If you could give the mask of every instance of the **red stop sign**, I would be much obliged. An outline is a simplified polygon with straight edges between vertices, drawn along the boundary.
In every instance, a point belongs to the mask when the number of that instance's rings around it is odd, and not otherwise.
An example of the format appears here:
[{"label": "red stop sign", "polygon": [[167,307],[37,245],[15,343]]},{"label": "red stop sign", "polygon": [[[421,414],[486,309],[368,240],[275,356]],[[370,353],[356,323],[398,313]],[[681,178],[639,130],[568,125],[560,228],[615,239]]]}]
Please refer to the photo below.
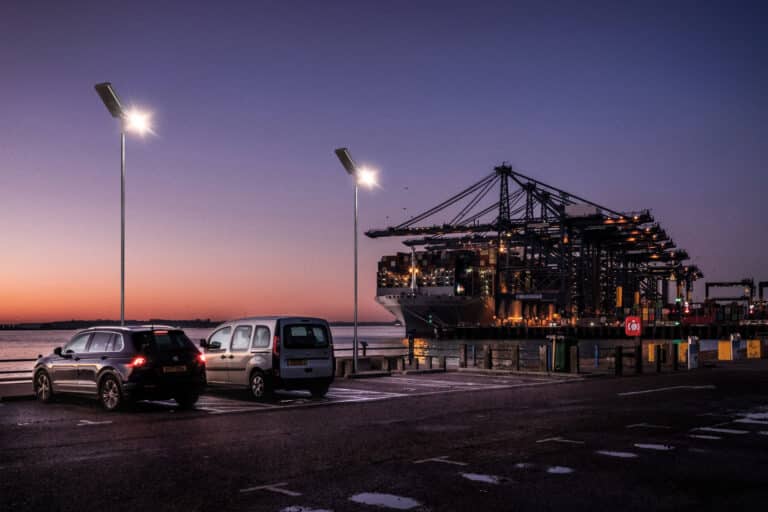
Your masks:
[{"label": "red stop sign", "polygon": [[640,317],[636,316],[629,316],[625,318],[625,334],[628,336],[640,336],[642,333],[642,328],[641,321]]}]

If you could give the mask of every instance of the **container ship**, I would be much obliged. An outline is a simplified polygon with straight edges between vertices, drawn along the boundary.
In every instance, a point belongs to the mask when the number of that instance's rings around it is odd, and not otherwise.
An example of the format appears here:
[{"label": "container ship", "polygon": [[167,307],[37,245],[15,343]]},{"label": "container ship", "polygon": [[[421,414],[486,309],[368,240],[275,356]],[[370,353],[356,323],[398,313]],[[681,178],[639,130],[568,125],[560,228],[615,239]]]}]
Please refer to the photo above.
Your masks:
[{"label": "container ship", "polygon": [[650,323],[679,318],[692,302],[693,284],[704,275],[648,210],[617,211],[518,172],[504,162],[483,179],[399,225],[366,231],[368,238],[402,237],[405,251],[383,257],[378,264],[376,300],[412,332],[431,333],[451,327],[505,325],[549,326],[613,324],[633,314]]}]

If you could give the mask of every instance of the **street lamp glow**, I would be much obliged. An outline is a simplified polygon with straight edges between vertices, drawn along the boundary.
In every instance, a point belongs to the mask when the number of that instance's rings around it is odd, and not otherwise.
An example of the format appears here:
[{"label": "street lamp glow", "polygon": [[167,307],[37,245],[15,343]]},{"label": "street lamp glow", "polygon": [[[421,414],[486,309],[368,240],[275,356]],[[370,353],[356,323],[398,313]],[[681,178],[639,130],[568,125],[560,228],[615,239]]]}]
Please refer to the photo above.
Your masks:
[{"label": "street lamp glow", "polygon": [[376,171],[366,167],[357,169],[356,177],[358,184],[366,187],[371,188],[377,185],[377,175]]},{"label": "street lamp glow", "polygon": [[143,135],[148,132],[152,133],[151,124],[151,114],[135,109],[133,109],[124,113],[125,124],[125,129],[128,131]]}]

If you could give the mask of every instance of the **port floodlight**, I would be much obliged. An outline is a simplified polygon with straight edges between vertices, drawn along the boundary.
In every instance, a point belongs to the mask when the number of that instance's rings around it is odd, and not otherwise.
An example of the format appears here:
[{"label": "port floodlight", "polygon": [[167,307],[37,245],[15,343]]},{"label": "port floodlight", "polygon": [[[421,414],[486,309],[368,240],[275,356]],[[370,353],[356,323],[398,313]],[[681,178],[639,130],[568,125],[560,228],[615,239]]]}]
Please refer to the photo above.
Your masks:
[{"label": "port floodlight", "polygon": [[102,101],[112,116],[116,118],[124,118],[124,112],[120,100],[110,82],[104,82],[95,85],[95,89],[99,95]]},{"label": "port floodlight", "polygon": [[356,172],[356,167],[351,157],[347,148],[339,148],[334,151],[342,165],[349,175],[355,176]]}]

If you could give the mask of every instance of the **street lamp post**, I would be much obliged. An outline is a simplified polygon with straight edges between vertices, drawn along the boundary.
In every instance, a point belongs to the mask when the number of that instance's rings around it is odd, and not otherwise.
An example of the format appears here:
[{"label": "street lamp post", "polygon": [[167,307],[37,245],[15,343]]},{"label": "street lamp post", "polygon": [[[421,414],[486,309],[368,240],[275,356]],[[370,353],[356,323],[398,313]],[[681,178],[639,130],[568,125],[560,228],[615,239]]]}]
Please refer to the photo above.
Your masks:
[{"label": "street lamp post", "polygon": [[115,91],[110,82],[105,82],[94,85],[96,90],[107,109],[114,118],[120,119],[121,125],[120,139],[121,143],[120,151],[121,155],[121,246],[120,255],[121,259],[120,278],[120,325],[125,325],[125,180],[126,176],[125,167],[125,137],[126,131],[133,131],[141,134],[150,131],[149,115],[135,110],[125,111]]},{"label": "street lamp post", "polygon": [[373,187],[376,183],[376,176],[374,171],[366,168],[358,168],[352,159],[347,148],[337,148],[335,152],[342,165],[349,175],[353,177],[354,183],[354,308],[353,331],[353,348],[352,371],[353,375],[358,372],[358,189],[361,184],[368,187]]}]

